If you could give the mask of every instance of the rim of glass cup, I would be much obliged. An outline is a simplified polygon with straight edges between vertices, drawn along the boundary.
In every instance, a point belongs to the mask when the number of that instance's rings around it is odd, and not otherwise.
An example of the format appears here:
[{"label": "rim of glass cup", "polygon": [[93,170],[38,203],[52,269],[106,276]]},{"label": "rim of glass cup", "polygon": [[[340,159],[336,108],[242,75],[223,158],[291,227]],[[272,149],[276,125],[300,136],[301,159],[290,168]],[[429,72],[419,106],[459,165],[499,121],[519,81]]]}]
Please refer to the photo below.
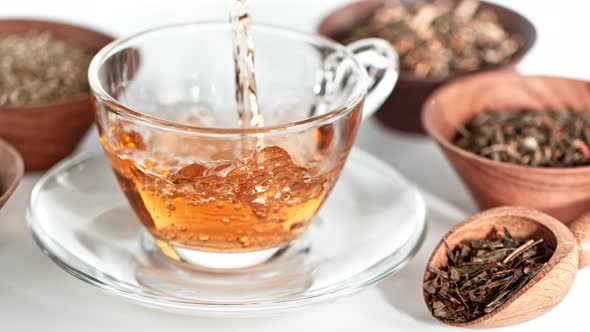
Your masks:
[{"label": "rim of glass cup", "polygon": [[325,37],[293,30],[268,24],[253,24],[253,29],[290,38],[306,44],[311,44],[323,48],[329,48],[336,52],[342,52],[351,60],[356,70],[359,74],[359,78],[354,89],[354,93],[341,104],[328,112],[301,120],[256,128],[220,127],[201,127],[168,120],[146,114],[126,106],[108,93],[104,88],[99,79],[99,71],[107,59],[124,49],[133,46],[136,42],[153,34],[171,31],[178,29],[195,28],[202,31],[211,30],[230,29],[230,24],[225,21],[204,21],[167,25],[153,28],[113,41],[98,52],[91,61],[89,68],[88,77],[91,90],[96,98],[111,104],[111,111],[133,122],[151,127],[168,131],[197,135],[201,134],[212,135],[232,135],[245,136],[250,135],[294,132],[301,131],[335,121],[353,111],[367,94],[366,88],[368,80],[365,68],[356,58],[352,51],[344,45]]}]

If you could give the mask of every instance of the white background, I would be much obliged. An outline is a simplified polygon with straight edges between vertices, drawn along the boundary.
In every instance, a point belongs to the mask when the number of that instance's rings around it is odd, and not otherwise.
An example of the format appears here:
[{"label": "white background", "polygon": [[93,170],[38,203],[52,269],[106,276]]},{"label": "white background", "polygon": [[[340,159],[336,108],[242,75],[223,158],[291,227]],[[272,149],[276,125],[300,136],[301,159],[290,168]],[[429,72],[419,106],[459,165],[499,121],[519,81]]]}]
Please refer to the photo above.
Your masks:
[{"label": "white background", "polygon": [[[173,315],[139,307],[103,293],[62,271],[37,249],[26,229],[24,211],[25,205],[38,174],[28,174],[15,195],[0,214],[0,331],[267,331],[403,331],[407,330],[440,331],[453,330],[430,319],[421,298],[420,281],[425,262],[435,243],[453,223],[459,222],[464,213],[472,213],[476,209],[462,186],[432,142],[425,138],[390,132],[380,127],[375,121],[370,120],[363,124],[357,144],[393,165],[415,183],[450,203],[436,205],[430,199],[429,234],[424,247],[411,264],[398,274],[359,294],[301,312],[263,318],[241,319],[207,319]],[[46,17],[91,26],[117,36],[124,35],[162,24],[195,20],[226,20],[228,0],[104,0],[100,1],[32,0],[4,0],[0,7],[0,15],[7,17]],[[530,18],[537,27],[539,38],[535,47],[519,68],[525,73],[548,74],[590,79],[590,49],[587,34],[590,29],[590,2],[581,0],[556,1],[542,0],[497,1],[516,9]],[[320,19],[330,10],[348,2],[341,0],[254,0],[254,20],[313,32]],[[534,321],[505,330],[553,331],[558,330],[587,331],[590,295],[590,270],[579,273],[573,288],[567,298],[553,311]],[[97,149],[96,133],[92,133],[82,148]]]}]

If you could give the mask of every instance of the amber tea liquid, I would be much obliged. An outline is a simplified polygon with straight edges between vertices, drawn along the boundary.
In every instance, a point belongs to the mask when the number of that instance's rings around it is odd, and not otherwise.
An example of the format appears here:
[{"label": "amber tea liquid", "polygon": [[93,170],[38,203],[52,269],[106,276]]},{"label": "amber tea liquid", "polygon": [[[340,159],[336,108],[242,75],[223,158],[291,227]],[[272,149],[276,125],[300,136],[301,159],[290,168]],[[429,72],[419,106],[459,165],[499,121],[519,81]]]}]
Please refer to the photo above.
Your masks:
[{"label": "amber tea liquid", "polygon": [[[234,252],[252,251],[275,247],[288,243],[304,231],[332,188],[342,168],[340,163],[330,170],[317,175],[314,170],[294,163],[287,151],[275,146],[259,147],[250,157],[234,161],[223,161],[205,164],[193,163],[186,165],[172,157],[161,154],[156,157],[139,160],[134,156],[145,146],[139,134],[116,129],[110,131],[110,145],[105,144],[107,156],[129,202],[146,227],[166,250],[166,244],[205,251]],[[113,145],[113,137],[119,137],[118,145]],[[119,146],[116,151],[111,148]]]},{"label": "amber tea liquid", "polygon": [[[337,138],[333,125],[329,124],[307,130],[307,137],[295,136],[294,142],[282,141],[293,155],[260,135],[237,141],[227,146],[223,140],[183,141],[187,137],[180,135],[168,135],[165,142],[159,141],[155,131],[145,137],[134,129],[112,119],[102,120],[110,123],[108,127],[99,126],[102,141],[107,157],[130,204],[164,253],[172,258],[179,259],[176,248],[215,252],[244,252],[275,248],[285,245],[302,233],[323,203],[336,182],[358,126],[362,104],[346,118],[341,120]],[[240,128],[262,127],[264,123],[258,104],[254,67],[254,51],[250,30],[250,0],[231,0],[230,20],[232,24],[236,90],[235,94]],[[178,154],[178,150],[188,146],[192,151]],[[216,157],[227,152],[234,157]]]}]

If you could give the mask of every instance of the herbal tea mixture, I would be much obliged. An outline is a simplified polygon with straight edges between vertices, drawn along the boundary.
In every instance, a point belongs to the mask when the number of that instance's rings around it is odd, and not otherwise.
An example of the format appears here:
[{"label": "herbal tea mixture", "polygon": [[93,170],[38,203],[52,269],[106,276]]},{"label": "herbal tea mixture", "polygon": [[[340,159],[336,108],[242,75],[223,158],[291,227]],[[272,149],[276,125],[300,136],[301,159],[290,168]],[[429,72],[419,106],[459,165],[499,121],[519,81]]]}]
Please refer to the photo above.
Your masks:
[{"label": "herbal tea mixture", "polygon": [[383,38],[392,44],[400,56],[400,67],[403,72],[409,72],[418,77],[440,77],[476,71],[508,62],[522,46],[522,38],[518,35],[509,33],[500,25],[494,12],[480,8],[479,0],[464,0],[454,7],[450,1],[438,0],[431,3],[423,2],[409,3],[399,0],[387,2],[385,6],[378,9],[366,24],[356,27],[344,39],[344,44],[365,38],[372,37]]},{"label": "herbal tea mixture", "polygon": [[424,282],[423,288],[431,305],[433,315],[441,319],[457,322],[465,322],[473,320],[491,312],[504,303],[517,292],[543,268],[552,255],[554,250],[541,239],[518,240],[513,237],[505,227],[502,234],[497,231],[493,240],[476,240],[466,241],[451,250],[446,241],[448,265],[439,269],[431,267],[429,279]]},{"label": "herbal tea mixture", "polygon": [[489,110],[476,116],[463,127],[458,128],[458,133],[454,141],[457,146],[484,157],[498,161],[522,165],[542,167],[569,167],[590,165],[590,112],[524,110],[499,112],[494,110]]},{"label": "herbal tea mixture", "polygon": [[88,93],[87,71],[92,55],[77,45],[58,39],[49,32],[30,32],[20,34],[0,35],[0,106],[17,106],[21,105],[51,103],[66,97],[79,95]]}]

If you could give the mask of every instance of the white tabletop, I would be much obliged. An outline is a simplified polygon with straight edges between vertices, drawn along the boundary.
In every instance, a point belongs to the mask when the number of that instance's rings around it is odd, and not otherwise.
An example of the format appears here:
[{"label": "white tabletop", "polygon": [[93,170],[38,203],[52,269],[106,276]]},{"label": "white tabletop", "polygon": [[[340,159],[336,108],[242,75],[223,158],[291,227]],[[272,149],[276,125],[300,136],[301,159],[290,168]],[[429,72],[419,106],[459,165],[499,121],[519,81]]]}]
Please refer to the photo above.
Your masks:
[{"label": "white tabletop", "polygon": [[[363,124],[357,144],[394,166],[415,183],[439,197],[427,199],[430,211],[428,237],[417,257],[401,272],[359,294],[301,312],[269,317],[245,319],[208,319],[174,315],[136,306],[101,291],[74,278],[52,263],[33,243],[25,224],[25,205],[39,174],[27,175],[14,196],[0,214],[0,331],[105,331],[219,331],[255,330],[260,331],[444,331],[452,329],[431,320],[421,298],[421,277],[427,258],[435,243],[446,230],[468,213],[475,212],[475,208],[466,191],[432,142],[425,138],[391,132],[379,126],[376,121],[371,120]],[[36,0],[2,1],[0,16],[45,17],[89,25],[118,36],[161,24],[194,20],[226,19],[228,0],[104,0],[100,1]],[[536,46],[519,68],[524,72],[590,78],[590,49],[585,33],[590,30],[588,1],[564,0],[557,2],[546,0],[502,0],[504,4],[515,8],[530,17],[538,29],[539,39]],[[254,19],[312,32],[324,13],[348,1],[339,0],[254,0]],[[559,328],[574,331],[584,331],[590,291],[590,271],[581,271],[567,298],[551,312],[538,319],[506,330],[554,331]],[[91,132],[81,149],[98,150],[96,132]]]}]

